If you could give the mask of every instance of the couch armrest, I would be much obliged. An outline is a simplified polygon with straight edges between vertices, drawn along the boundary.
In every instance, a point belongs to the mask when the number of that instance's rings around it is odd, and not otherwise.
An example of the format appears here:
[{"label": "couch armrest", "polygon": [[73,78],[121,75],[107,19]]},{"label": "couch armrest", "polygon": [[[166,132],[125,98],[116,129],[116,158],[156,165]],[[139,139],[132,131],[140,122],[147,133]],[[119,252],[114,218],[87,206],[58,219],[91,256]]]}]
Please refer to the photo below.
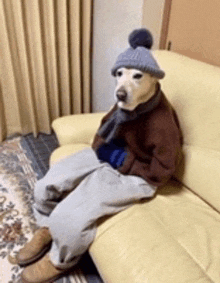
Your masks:
[{"label": "couch armrest", "polygon": [[101,120],[104,116],[106,113],[102,112],[104,113],[99,113],[79,114],[71,115],[58,118],[52,122],[52,127],[54,130],[58,139],[60,145],[79,143],[90,144],[100,124]]}]

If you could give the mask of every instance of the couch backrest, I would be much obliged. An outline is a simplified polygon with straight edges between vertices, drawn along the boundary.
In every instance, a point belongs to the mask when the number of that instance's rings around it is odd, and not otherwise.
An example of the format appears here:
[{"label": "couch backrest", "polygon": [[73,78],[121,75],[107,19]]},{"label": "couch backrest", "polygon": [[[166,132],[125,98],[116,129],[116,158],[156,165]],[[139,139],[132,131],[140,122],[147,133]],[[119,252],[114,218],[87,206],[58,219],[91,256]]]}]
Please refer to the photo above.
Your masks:
[{"label": "couch backrest", "polygon": [[170,51],[158,50],[154,54],[160,66],[166,73],[165,79],[161,80],[162,89],[167,97],[171,102],[177,113],[183,133],[184,139],[184,146],[185,160],[177,174],[183,183],[203,198],[220,212],[220,68],[195,60],[189,58]]}]

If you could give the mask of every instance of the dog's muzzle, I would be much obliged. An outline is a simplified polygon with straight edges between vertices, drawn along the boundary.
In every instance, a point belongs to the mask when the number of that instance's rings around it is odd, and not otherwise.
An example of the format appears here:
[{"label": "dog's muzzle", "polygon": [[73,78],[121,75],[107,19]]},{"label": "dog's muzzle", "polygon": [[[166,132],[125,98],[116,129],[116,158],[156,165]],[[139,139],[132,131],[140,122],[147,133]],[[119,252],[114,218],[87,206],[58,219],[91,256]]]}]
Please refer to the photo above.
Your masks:
[{"label": "dog's muzzle", "polygon": [[125,102],[127,98],[128,95],[125,89],[123,88],[121,88],[117,90],[116,95],[116,96],[119,102],[120,101]]}]

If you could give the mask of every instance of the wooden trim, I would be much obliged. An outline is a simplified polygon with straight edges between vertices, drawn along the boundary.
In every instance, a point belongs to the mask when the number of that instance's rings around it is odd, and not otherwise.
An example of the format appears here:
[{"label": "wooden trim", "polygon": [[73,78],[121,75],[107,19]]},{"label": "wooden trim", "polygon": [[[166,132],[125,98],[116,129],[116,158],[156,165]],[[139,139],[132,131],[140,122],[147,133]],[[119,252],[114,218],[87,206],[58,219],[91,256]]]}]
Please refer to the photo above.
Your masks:
[{"label": "wooden trim", "polygon": [[159,49],[166,49],[166,44],[168,33],[169,24],[171,8],[172,4],[172,0],[165,0],[164,9],[162,24],[161,33],[160,41],[159,45]]}]

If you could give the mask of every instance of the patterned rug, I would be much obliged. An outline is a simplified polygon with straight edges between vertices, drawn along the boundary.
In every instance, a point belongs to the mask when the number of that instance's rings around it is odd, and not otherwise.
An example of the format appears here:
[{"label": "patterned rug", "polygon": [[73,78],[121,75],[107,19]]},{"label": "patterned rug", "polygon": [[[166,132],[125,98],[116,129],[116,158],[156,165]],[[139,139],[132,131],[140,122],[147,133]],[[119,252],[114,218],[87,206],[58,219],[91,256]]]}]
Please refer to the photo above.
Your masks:
[{"label": "patterned rug", "polygon": [[[37,227],[35,221],[32,210],[33,198],[33,189],[38,177],[33,169],[31,160],[27,156],[21,145],[21,137],[18,137],[4,142],[0,144],[0,267],[0,283],[21,283],[20,274],[22,270],[18,265],[12,265],[13,258],[18,251],[32,236]],[[98,282],[95,280],[88,280],[80,268],[76,267],[72,273],[67,277],[56,281],[56,283],[85,283]]]}]

